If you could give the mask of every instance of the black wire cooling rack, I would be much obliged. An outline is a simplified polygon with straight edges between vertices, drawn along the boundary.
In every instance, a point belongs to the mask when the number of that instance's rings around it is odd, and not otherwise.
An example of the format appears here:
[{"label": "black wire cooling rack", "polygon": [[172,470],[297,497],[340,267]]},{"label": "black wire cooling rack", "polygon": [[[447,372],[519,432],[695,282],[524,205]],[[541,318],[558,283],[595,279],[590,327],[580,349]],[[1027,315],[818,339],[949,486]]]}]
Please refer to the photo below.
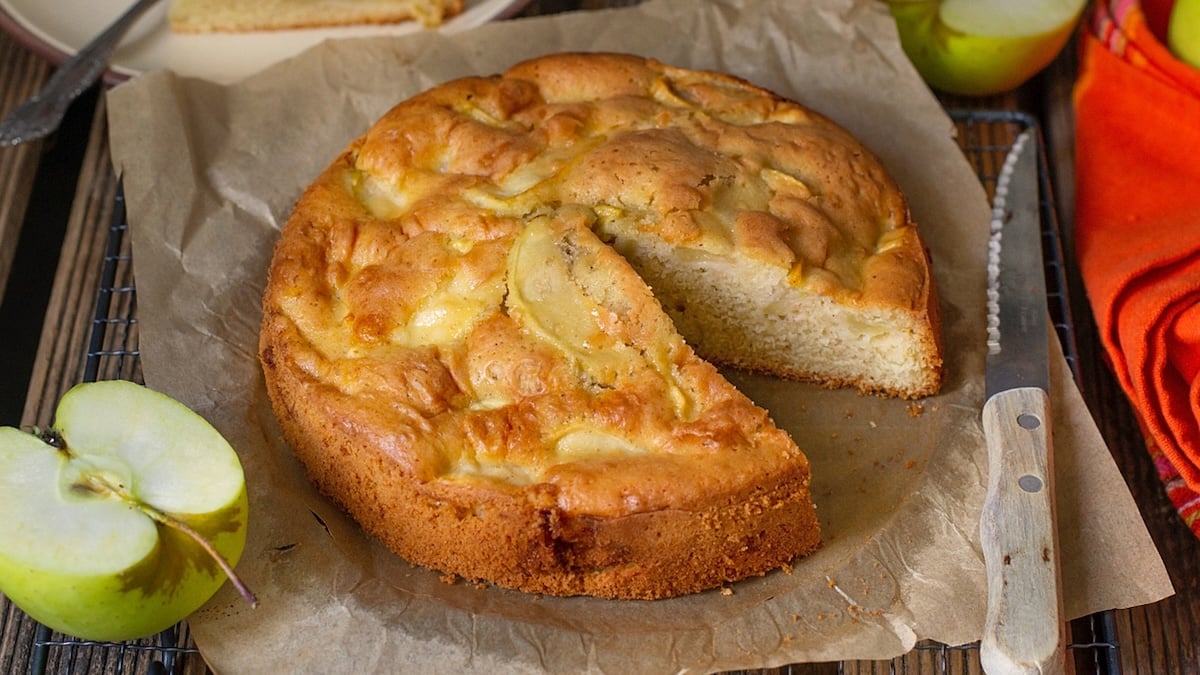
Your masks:
[{"label": "black wire cooling rack", "polygon": [[[157,675],[205,672],[205,667],[184,623],[145,639],[123,643],[102,643],[81,641],[54,633],[13,609],[14,620],[22,624],[17,630],[28,634],[30,674],[54,673],[119,675],[125,673]],[[113,214],[84,370],[84,380],[123,379],[141,382],[136,294],[123,195],[118,194]],[[1041,134],[1036,119],[1020,112],[971,110],[950,112],[958,133],[958,141],[991,199],[1005,157],[1018,135],[1027,130]],[[862,661],[785,667],[779,672],[799,675],[806,673],[958,675],[981,672],[977,645],[950,646],[926,642],[905,655],[889,661]],[[1049,309],[1071,371],[1077,373],[1078,360],[1057,211],[1044,152],[1040,158],[1043,245]],[[1068,651],[1077,673],[1120,674],[1119,647],[1112,612],[1102,612],[1075,621],[1070,625]]]}]

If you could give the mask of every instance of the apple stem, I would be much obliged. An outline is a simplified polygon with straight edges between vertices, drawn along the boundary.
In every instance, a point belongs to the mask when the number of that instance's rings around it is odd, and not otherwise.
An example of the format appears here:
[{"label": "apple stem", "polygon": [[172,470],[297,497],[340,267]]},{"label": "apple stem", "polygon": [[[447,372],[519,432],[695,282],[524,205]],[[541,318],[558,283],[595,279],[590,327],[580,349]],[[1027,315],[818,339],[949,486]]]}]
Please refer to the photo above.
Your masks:
[{"label": "apple stem", "polygon": [[105,477],[93,474],[86,477],[86,482],[75,486],[100,494],[110,494],[133,506],[158,523],[170,527],[194,540],[218,565],[241,596],[253,608],[257,607],[257,597],[236,573],[226,558],[202,535],[187,524],[129,496],[121,487],[112,485]]},{"label": "apple stem", "polygon": [[65,453],[67,451],[65,439],[62,436],[56,429],[50,428],[43,429],[34,425],[32,428],[32,433],[48,445]]},{"label": "apple stem", "polygon": [[257,607],[258,602],[255,595],[236,573],[233,568],[225,558],[205,537],[185,523],[147,505],[138,503],[138,508],[144,513],[156,521],[174,529],[190,537],[212,557],[244,600],[253,608]]}]

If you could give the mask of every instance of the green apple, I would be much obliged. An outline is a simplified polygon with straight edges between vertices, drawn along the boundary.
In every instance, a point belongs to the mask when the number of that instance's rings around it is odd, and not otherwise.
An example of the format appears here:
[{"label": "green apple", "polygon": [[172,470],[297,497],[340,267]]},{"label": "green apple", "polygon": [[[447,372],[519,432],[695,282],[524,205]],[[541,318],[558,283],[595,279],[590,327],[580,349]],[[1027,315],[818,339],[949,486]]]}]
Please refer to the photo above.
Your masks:
[{"label": "green apple", "polygon": [[60,399],[53,429],[30,433],[10,427],[0,428],[0,591],[32,617],[57,631],[83,639],[115,641],[147,636],[171,626],[203,605],[229,577],[252,603],[253,598],[232,572],[245,544],[248,508],[243,470],[235,451],[206,420],[172,398],[130,382],[108,381],[76,385]]},{"label": "green apple", "polygon": [[1180,60],[1194,67],[1200,68],[1200,0],[1176,0],[1169,15],[1167,40],[1169,49]]},{"label": "green apple", "polygon": [[888,7],[895,20],[902,47],[917,70],[930,86],[949,93],[967,95],[990,95],[1014,89],[1040,71],[1054,59],[1068,41],[1087,0],[887,0]]}]

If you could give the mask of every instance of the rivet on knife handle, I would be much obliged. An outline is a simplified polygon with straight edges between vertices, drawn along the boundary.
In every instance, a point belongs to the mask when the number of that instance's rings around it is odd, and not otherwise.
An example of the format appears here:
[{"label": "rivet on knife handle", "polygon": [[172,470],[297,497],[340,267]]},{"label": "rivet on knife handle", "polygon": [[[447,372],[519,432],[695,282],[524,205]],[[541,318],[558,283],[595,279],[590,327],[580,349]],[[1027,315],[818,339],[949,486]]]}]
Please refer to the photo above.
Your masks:
[{"label": "rivet on knife handle", "polygon": [[989,675],[1016,673],[1062,673],[1064,668],[1063,627],[1053,503],[1053,469],[1051,465],[1049,400],[1045,391],[1035,386],[1000,392],[989,399],[982,411],[989,456],[988,488],[981,519],[982,545],[987,572],[988,608],[981,645],[981,664]]}]

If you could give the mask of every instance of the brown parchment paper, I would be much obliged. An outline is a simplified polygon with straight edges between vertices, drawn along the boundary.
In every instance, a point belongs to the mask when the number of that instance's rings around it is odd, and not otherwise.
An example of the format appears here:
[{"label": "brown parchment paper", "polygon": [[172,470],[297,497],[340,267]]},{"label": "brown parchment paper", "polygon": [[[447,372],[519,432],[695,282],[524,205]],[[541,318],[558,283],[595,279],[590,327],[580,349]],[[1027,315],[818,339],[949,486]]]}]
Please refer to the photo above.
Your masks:
[{"label": "brown parchment paper", "polygon": [[[906,61],[883,5],[870,0],[654,0],[636,8],[503,22],[453,37],[432,34],[331,42],[228,87],[156,72],[112,90],[108,99],[113,159],[125,182],[139,299],[141,355],[146,383],[184,401],[213,422],[238,449],[247,472],[251,509],[250,539],[238,570],[259,595],[260,607],[251,610],[227,587],[189,622],[205,659],[219,672],[361,672],[408,669],[418,672],[699,672],[851,658],[890,658],[928,637],[955,645],[980,638],[985,595],[977,526],[988,465],[979,421],[983,389],[986,232],[990,213],[978,180],[953,140],[953,126]],[[949,379],[943,393],[915,404],[730,372],[729,376],[792,433],[811,459],[825,546],[793,567],[707,593],[653,603],[551,598],[446,581],[385,551],[313,490],[276,431],[255,354],[265,272],[278,228],[302,190],[346,144],[396,101],[454,76],[494,73],[524,58],[559,50],[628,51],[684,66],[729,71],[807,104],[844,124],[877,153],[901,183],[931,251],[945,319]],[[1162,564],[1054,343],[1054,440],[1066,614],[1070,616],[1151,602],[1173,592]]]}]

